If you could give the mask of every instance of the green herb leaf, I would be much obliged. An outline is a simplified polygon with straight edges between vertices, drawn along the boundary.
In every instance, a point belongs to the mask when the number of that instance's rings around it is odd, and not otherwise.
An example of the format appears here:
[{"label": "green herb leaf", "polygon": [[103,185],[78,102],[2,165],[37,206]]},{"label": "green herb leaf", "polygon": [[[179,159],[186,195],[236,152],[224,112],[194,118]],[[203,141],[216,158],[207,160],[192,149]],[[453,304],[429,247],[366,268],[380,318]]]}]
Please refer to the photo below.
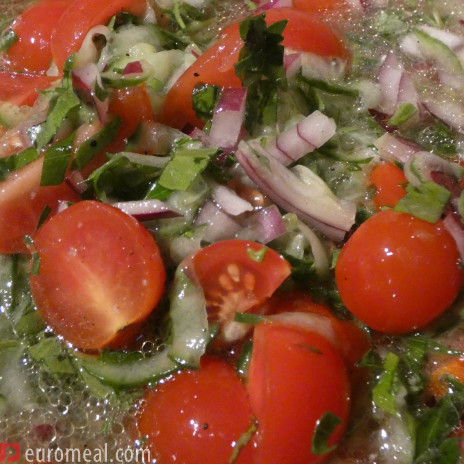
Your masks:
[{"label": "green herb leaf", "polygon": [[219,151],[215,148],[205,148],[201,149],[181,149],[175,152],[171,159],[161,174],[159,181],[159,185],[170,190],[179,190],[184,191],[188,189],[199,175],[205,170],[211,160]]},{"label": "green herb leaf", "polygon": [[388,126],[400,126],[408,121],[418,113],[418,108],[414,104],[408,103],[401,103],[396,111],[388,121]]},{"label": "green herb leaf", "polygon": [[262,263],[265,257],[267,250],[266,246],[261,248],[261,249],[256,251],[249,248],[247,250],[247,256],[254,261],[258,263]]},{"label": "green herb leaf", "polygon": [[257,324],[266,320],[266,317],[261,315],[250,313],[239,312],[235,312],[234,321],[237,322],[248,324]]},{"label": "green herb leaf", "polygon": [[253,348],[253,340],[247,340],[243,346],[240,355],[237,360],[236,366],[236,370],[238,375],[243,378],[247,377],[249,366],[251,359]]},{"label": "green herb leaf", "polygon": [[197,84],[194,88],[192,94],[192,106],[195,112],[197,117],[202,120],[206,121],[211,118],[213,114],[221,93],[221,90],[218,86],[206,84]]},{"label": "green herb leaf", "polygon": [[400,200],[394,208],[394,211],[407,213],[431,223],[436,223],[441,216],[447,203],[451,197],[451,193],[445,188],[431,181],[426,181],[415,187],[410,184],[406,187],[407,195]]},{"label": "green herb leaf", "polygon": [[328,453],[334,450],[338,445],[329,446],[328,443],[331,435],[339,424],[341,424],[341,419],[330,411],[328,411],[317,421],[312,440],[311,452],[316,455],[320,455]]},{"label": "green herb leaf", "polygon": [[118,116],[104,126],[96,133],[81,144],[76,151],[71,167],[74,170],[83,168],[99,153],[109,144],[114,140],[121,124],[121,118]]},{"label": "green herb leaf", "polygon": [[0,181],[5,180],[11,172],[15,171],[23,167],[38,158],[38,152],[33,146],[19,153],[5,157],[0,159]]},{"label": "green herb leaf", "polygon": [[398,392],[400,384],[398,377],[398,368],[399,358],[396,354],[389,352],[386,357],[383,366],[383,371],[372,391],[373,400],[377,407],[390,414],[395,415],[398,413],[396,395]]},{"label": "green herb leaf", "polygon": [[36,344],[29,347],[29,352],[33,359],[40,362],[43,362],[53,374],[75,374],[75,369],[70,360],[66,351],[60,342],[54,337],[49,338],[43,338]]},{"label": "green herb leaf", "polygon": [[46,150],[43,165],[40,183],[41,186],[60,185],[64,180],[66,171],[69,164],[75,133],[74,133],[65,139],[53,145]]},{"label": "green herb leaf", "polygon": [[258,429],[258,425],[256,419],[253,420],[250,426],[239,438],[235,443],[233,447],[233,451],[231,456],[229,460],[229,464],[233,464],[238,457],[240,452],[251,440]]}]

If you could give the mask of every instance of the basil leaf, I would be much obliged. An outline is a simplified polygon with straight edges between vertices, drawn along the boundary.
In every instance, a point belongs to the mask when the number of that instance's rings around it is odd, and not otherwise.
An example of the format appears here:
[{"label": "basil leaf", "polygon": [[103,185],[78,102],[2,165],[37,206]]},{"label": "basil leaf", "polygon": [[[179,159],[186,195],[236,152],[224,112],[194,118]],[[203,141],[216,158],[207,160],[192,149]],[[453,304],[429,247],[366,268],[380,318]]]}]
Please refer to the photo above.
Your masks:
[{"label": "basil leaf", "polygon": [[394,208],[394,211],[407,213],[431,223],[436,223],[441,216],[446,205],[451,197],[451,193],[445,188],[431,181],[426,181],[415,187],[410,184],[406,187],[407,195],[400,200]]},{"label": "basil leaf", "polygon": [[66,171],[69,164],[75,132],[65,139],[53,145],[46,150],[43,165],[40,185],[43,186],[60,185],[64,180]]},{"label": "basil leaf", "polygon": [[121,123],[119,115],[107,124],[96,133],[81,144],[76,151],[71,167],[74,170],[83,168],[99,153],[109,144],[115,139]]},{"label": "basil leaf", "polygon": [[398,411],[397,406],[396,395],[398,392],[400,384],[398,376],[398,368],[399,358],[396,354],[389,352],[386,357],[383,366],[383,370],[376,385],[373,387],[372,394],[373,400],[376,406],[389,414],[396,415]]},{"label": "basil leaf", "polygon": [[0,158],[0,181],[6,180],[10,173],[19,169],[30,163],[39,157],[36,149],[33,147],[31,147],[17,154],[2,158]]},{"label": "basil leaf", "polygon": [[197,177],[200,174],[205,170],[211,160],[219,151],[215,148],[202,148],[198,149],[183,149],[176,151],[162,172],[158,183],[163,187],[170,190],[177,190],[186,191],[190,187]]},{"label": "basil leaf", "polygon": [[326,454],[334,450],[338,445],[329,446],[328,443],[331,435],[339,424],[341,424],[341,419],[330,411],[327,411],[317,422],[312,439],[311,452],[316,455]]}]

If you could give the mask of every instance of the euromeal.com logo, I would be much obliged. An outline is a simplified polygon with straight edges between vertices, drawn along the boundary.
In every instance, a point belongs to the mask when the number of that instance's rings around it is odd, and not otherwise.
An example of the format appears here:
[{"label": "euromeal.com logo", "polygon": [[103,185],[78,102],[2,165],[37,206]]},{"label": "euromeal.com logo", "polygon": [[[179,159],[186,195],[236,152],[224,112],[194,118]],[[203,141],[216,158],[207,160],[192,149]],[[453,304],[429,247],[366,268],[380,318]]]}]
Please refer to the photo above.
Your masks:
[{"label": "euromeal.com logo", "polygon": [[123,463],[127,464],[132,463],[151,463],[150,449],[140,448],[135,449],[129,448],[119,448],[110,452],[106,443],[103,448],[92,449],[88,448],[83,449],[77,448],[55,448],[51,449],[39,448],[27,448],[22,454],[20,451],[19,443],[0,443],[0,463],[16,462],[40,464],[41,463],[54,463],[58,464],[63,463],[70,464],[93,463]]}]

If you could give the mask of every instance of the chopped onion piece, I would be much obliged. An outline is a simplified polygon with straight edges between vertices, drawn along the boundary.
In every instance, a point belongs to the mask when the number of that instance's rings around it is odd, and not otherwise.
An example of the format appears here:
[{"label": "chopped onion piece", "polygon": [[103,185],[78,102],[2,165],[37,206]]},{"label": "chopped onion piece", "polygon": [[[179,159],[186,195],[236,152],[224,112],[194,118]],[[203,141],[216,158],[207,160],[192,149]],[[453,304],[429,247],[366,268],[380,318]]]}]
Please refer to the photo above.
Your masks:
[{"label": "chopped onion piece", "polygon": [[[274,159],[268,157],[266,152],[257,141],[243,142],[239,144],[236,154],[237,159],[250,178],[260,187],[262,191],[278,205],[287,211],[293,212],[303,221],[335,241],[342,241],[347,231],[351,228],[355,221],[356,207],[354,203],[341,201],[319,177],[307,168],[299,166],[297,171],[291,171]],[[304,173],[305,180],[300,179]]]},{"label": "chopped onion piece", "polygon": [[329,271],[329,259],[328,254],[326,249],[317,235],[310,228],[300,221],[298,225],[302,233],[309,242],[314,259],[315,268],[317,273],[320,277],[324,277],[328,275]]},{"label": "chopped onion piece", "polygon": [[144,72],[142,65],[140,61],[135,61],[133,62],[129,62],[125,67],[122,73],[123,77],[124,75],[133,74],[139,74]]},{"label": "chopped onion piece", "polygon": [[218,206],[228,214],[232,216],[236,216],[248,211],[253,211],[253,206],[247,201],[238,196],[234,191],[227,187],[223,185],[217,184],[212,184],[212,196]]},{"label": "chopped onion piece", "polygon": [[448,213],[443,221],[445,227],[454,239],[462,261],[464,261],[464,228],[462,223],[459,217],[454,213]]},{"label": "chopped onion piece", "polygon": [[197,216],[195,217],[194,224],[199,225],[205,224],[208,226],[203,238],[205,241],[212,242],[232,238],[237,234],[241,227],[238,223],[222,210],[213,202],[209,201],[203,205]]},{"label": "chopped onion piece", "polygon": [[151,199],[149,200],[132,201],[116,202],[111,205],[119,209],[141,221],[146,220],[176,217],[180,214],[174,210],[160,200]]},{"label": "chopped onion piece", "polygon": [[336,125],[333,119],[329,118],[319,111],[315,111],[293,126],[281,133],[274,139],[270,139],[265,146],[265,150],[275,159],[285,165],[291,164],[315,149],[320,147],[330,139],[335,133],[336,129]]},{"label": "chopped onion piece", "polygon": [[256,241],[263,244],[266,244],[280,236],[286,232],[286,227],[282,217],[276,205],[272,205],[257,212],[245,220],[243,229],[237,234],[237,238],[248,240]]},{"label": "chopped onion piece", "polygon": [[421,102],[427,110],[433,115],[452,128],[464,135],[464,106],[460,102],[448,100],[441,102],[433,101],[430,100]]},{"label": "chopped onion piece", "polygon": [[[98,35],[104,36],[108,43],[111,33],[109,28],[103,25],[97,25],[90,30],[85,37],[80,49],[76,57],[74,65],[77,68],[83,67],[89,64],[97,62],[99,58],[100,50],[98,50],[95,44],[94,38]],[[107,62],[103,63],[99,63],[99,70],[102,71]]]},{"label": "chopped onion piece", "polygon": [[245,113],[245,108],[247,89],[243,87],[239,88],[227,88],[223,90],[211,122],[211,128],[209,134],[209,143],[213,146],[217,146],[228,152],[233,151],[236,147],[238,143],[240,135],[242,131]]},{"label": "chopped onion piece", "polygon": [[421,148],[403,139],[401,139],[387,132],[381,136],[381,137],[374,141],[374,145],[378,150],[381,157],[387,160],[393,160],[405,163],[411,159],[414,154],[421,150]]}]

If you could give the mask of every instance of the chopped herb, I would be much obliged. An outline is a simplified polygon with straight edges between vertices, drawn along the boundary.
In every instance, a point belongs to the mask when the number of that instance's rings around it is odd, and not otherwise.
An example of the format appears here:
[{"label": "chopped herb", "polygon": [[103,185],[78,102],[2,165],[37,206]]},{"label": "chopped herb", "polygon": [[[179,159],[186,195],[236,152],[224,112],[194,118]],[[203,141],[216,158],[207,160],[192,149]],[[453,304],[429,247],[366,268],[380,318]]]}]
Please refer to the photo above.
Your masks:
[{"label": "chopped herb", "polygon": [[388,121],[388,125],[393,126],[400,126],[408,121],[418,113],[418,109],[414,104],[408,103],[401,103],[396,111],[392,117]]},{"label": "chopped herb", "polygon": [[399,358],[396,354],[389,352],[386,357],[383,366],[383,370],[376,385],[374,387],[372,391],[372,395],[375,405],[384,411],[392,415],[396,415],[398,412],[397,399],[397,394],[399,390],[400,384],[398,376],[398,368]]},{"label": "chopped herb", "polygon": [[30,273],[34,276],[39,274],[40,264],[40,258],[38,253],[35,249],[33,240],[31,236],[27,235],[24,238],[24,242],[27,247],[30,251],[32,260]]},{"label": "chopped herb", "polygon": [[253,344],[252,340],[247,340],[243,346],[239,358],[237,359],[236,368],[237,374],[241,377],[247,377],[249,366],[251,359],[253,348]]},{"label": "chopped herb", "polygon": [[218,102],[220,96],[221,90],[218,86],[205,84],[197,84],[194,88],[192,94],[192,106],[198,118],[205,121],[211,118]]},{"label": "chopped herb", "polygon": [[15,171],[25,166],[33,161],[38,158],[38,151],[33,147],[31,147],[17,154],[11,155],[6,157],[0,158],[0,181],[5,180],[11,172]]},{"label": "chopped herb", "polygon": [[18,38],[13,29],[7,29],[0,37],[0,52],[6,52],[18,39]]},{"label": "chopped herb", "polygon": [[436,223],[441,216],[448,202],[451,197],[451,193],[445,188],[431,181],[426,181],[415,187],[410,184],[406,187],[407,195],[400,200],[394,208],[395,211],[407,213],[431,223]]},{"label": "chopped herb", "polygon": [[28,348],[30,354],[35,361],[43,362],[52,373],[61,375],[68,374],[75,374],[76,370],[72,364],[66,351],[60,341],[55,336],[50,338],[43,338],[37,343]]},{"label": "chopped herb", "polygon": [[267,249],[266,247],[262,247],[261,249],[256,251],[249,248],[247,250],[247,254],[249,258],[258,263],[262,263],[266,255]]},{"label": "chopped herb", "polygon": [[69,165],[75,133],[74,133],[65,139],[53,145],[46,150],[43,165],[40,183],[41,186],[59,185],[64,181],[66,172]]},{"label": "chopped herb", "polygon": [[235,312],[234,321],[237,322],[248,324],[257,324],[266,320],[266,318],[267,317],[256,314],[251,313]]},{"label": "chopped herb", "polygon": [[229,460],[229,464],[233,464],[238,457],[240,452],[250,441],[252,439],[258,428],[258,425],[256,419],[253,419],[251,423],[249,428],[240,436],[233,446],[233,451],[231,456]]},{"label": "chopped herb", "polygon": [[329,411],[328,411],[317,421],[312,439],[311,452],[316,455],[320,455],[328,453],[332,451],[338,446],[335,445],[331,446],[327,445],[331,435],[339,424],[341,424],[341,419],[336,415]]},{"label": "chopped herb", "polygon": [[51,213],[51,209],[47,204],[43,209],[39,218],[37,226],[37,229],[39,229],[42,224],[43,224],[50,214]]}]

